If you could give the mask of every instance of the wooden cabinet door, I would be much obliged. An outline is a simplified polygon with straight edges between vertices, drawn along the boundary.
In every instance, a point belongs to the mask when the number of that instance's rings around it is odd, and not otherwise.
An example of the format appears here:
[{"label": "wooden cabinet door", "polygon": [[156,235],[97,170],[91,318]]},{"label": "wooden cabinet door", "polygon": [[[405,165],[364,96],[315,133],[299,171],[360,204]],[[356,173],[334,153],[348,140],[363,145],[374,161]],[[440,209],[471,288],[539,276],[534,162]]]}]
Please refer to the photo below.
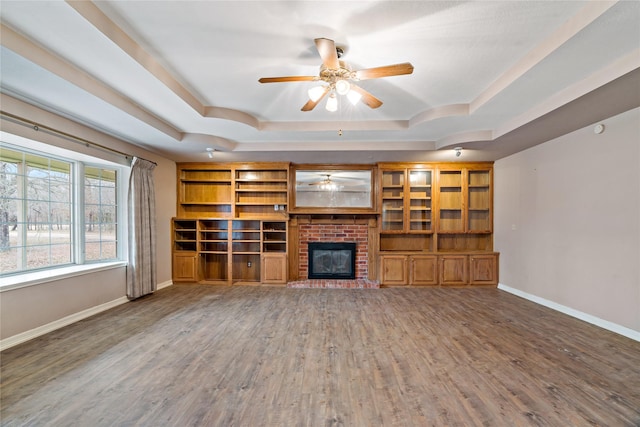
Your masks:
[{"label": "wooden cabinet door", "polygon": [[401,255],[385,255],[380,257],[380,266],[381,272],[380,276],[382,285],[393,285],[395,286],[408,284],[407,269],[407,256]]},{"label": "wooden cabinet door", "polygon": [[434,285],[438,284],[437,263],[437,257],[434,255],[414,255],[410,257],[409,265],[410,267],[410,284],[418,286],[423,285]]},{"label": "wooden cabinet door", "polygon": [[437,228],[438,232],[443,233],[461,233],[465,232],[465,210],[464,183],[465,169],[439,169],[438,172],[437,207],[438,205]]},{"label": "wooden cabinet door", "polygon": [[380,175],[381,187],[380,202],[381,200],[381,232],[386,233],[401,233],[406,231],[406,204],[405,199],[406,177],[406,172],[403,168],[398,170],[383,170]]},{"label": "wooden cabinet door", "polygon": [[440,276],[440,285],[466,285],[468,282],[467,278],[468,276],[468,255],[440,255],[440,266],[439,270]]},{"label": "wooden cabinet door", "polygon": [[492,169],[471,169],[467,171],[467,186],[466,193],[467,197],[466,210],[466,230],[470,232],[487,233],[491,233],[493,228],[492,205],[493,205],[492,190]]},{"label": "wooden cabinet door", "polygon": [[488,285],[496,285],[498,282],[498,254],[483,254],[481,255],[470,255],[470,278],[469,282],[473,285],[477,285],[481,284]]},{"label": "wooden cabinet door", "polygon": [[264,253],[262,256],[262,272],[261,283],[280,284],[285,284],[287,281],[287,262],[285,253]]},{"label": "wooden cabinet door", "polygon": [[185,254],[175,253],[173,256],[173,264],[172,268],[173,278],[172,278],[174,282],[197,282],[197,256],[194,254]]},{"label": "wooden cabinet door", "polygon": [[409,184],[407,194],[408,192],[407,212],[406,231],[410,233],[428,233],[433,231],[432,222],[432,174],[432,170],[426,169],[410,169],[408,172],[408,180]]}]

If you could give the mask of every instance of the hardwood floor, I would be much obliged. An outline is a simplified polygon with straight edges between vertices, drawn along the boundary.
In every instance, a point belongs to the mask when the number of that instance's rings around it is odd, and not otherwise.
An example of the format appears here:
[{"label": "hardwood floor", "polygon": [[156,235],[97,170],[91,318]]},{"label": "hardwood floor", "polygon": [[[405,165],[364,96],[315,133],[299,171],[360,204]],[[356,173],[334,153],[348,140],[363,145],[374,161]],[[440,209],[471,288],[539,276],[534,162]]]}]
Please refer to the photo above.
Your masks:
[{"label": "hardwood floor", "polygon": [[177,285],[1,352],[1,425],[6,426],[387,426],[640,426],[640,343],[604,330],[495,289],[407,289],[347,290]]}]

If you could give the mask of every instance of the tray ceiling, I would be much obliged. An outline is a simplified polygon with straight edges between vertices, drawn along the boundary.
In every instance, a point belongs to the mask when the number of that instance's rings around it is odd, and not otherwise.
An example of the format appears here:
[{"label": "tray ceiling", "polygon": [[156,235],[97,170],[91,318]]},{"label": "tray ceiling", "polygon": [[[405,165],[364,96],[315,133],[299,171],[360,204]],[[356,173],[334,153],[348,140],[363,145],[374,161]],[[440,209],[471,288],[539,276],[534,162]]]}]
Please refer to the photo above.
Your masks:
[{"label": "tray ceiling", "polygon": [[[96,1],[92,2],[2,1],[1,92],[42,107],[180,161],[207,160],[206,148],[215,148],[224,161],[261,158],[310,162],[400,160],[444,160],[456,145],[465,148],[466,160],[494,160],[640,105],[640,2],[562,1],[431,2],[417,1],[268,1]],[[413,74],[363,81],[358,84],[384,102],[380,109],[340,102],[338,112],[328,113],[322,103],[311,112],[299,111],[313,82],[259,84],[260,76],[317,75],[321,61],[313,40],[320,37],[331,38],[346,51],[343,57],[355,70],[411,61],[415,69]]]}]

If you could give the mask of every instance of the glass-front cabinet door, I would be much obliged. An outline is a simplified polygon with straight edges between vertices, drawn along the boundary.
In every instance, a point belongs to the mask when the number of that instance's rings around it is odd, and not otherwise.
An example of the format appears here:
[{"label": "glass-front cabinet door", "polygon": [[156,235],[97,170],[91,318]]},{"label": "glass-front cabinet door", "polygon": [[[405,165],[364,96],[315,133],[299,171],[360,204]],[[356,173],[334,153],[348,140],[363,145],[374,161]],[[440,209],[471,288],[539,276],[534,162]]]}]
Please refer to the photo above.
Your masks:
[{"label": "glass-front cabinet door", "polygon": [[492,204],[490,187],[491,181],[491,170],[469,170],[468,173],[467,191],[468,195],[467,204],[468,209],[467,214],[467,230],[470,232],[491,232],[492,228],[492,221],[491,208]]},{"label": "glass-front cabinet door", "polygon": [[432,202],[432,193],[433,171],[429,169],[409,169],[404,168],[395,170],[381,170],[381,211],[382,215],[381,226],[381,233],[401,233],[405,234],[428,233],[433,233]]},{"label": "glass-front cabinet door", "polygon": [[438,232],[465,232],[465,226],[463,216],[463,170],[440,170],[438,178],[439,190],[439,207]]},{"label": "glass-front cabinet door", "polygon": [[390,170],[388,171],[382,171],[381,194],[382,211],[381,228],[383,232],[404,232],[405,203],[404,199],[406,178],[405,170]]},{"label": "glass-front cabinet door", "polygon": [[408,174],[409,178],[409,208],[408,232],[428,232],[432,231],[432,170],[409,170]]}]

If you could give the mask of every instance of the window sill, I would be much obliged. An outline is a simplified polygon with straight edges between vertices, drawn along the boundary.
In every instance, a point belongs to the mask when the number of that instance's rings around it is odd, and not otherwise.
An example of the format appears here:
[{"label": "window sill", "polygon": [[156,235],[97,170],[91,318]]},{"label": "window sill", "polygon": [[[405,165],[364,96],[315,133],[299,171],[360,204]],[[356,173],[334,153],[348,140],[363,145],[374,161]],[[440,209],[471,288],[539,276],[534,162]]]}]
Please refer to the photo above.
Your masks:
[{"label": "window sill", "polygon": [[106,263],[72,266],[27,273],[6,277],[0,278],[0,293],[25,287],[32,286],[90,273],[112,269],[126,266],[128,264],[123,261],[115,261]]}]

